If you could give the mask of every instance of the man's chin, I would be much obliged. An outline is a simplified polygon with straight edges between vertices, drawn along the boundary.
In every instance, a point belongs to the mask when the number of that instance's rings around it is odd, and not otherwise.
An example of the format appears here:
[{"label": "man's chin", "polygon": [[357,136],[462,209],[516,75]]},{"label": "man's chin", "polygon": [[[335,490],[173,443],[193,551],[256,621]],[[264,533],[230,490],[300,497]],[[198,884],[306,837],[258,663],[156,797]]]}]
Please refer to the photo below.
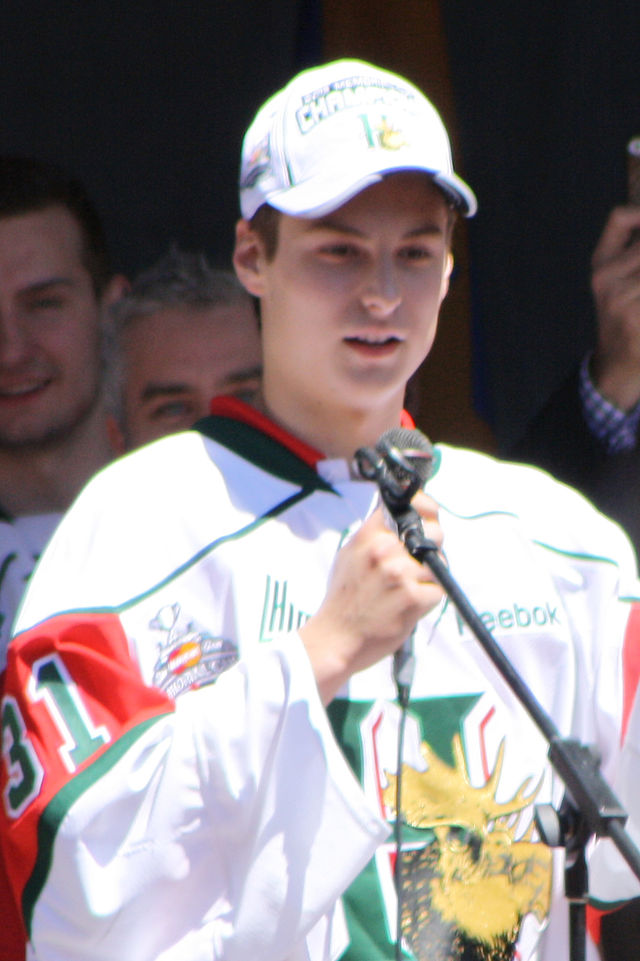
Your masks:
[{"label": "man's chin", "polygon": [[24,431],[18,431],[4,430],[0,424],[0,453],[22,452],[26,453],[48,449],[53,449],[61,444],[69,435],[69,430],[62,427],[56,427],[50,426],[25,429]]},{"label": "man's chin", "polygon": [[90,418],[94,408],[72,411],[65,417],[52,417],[49,410],[47,418],[26,418],[21,422],[3,423],[0,418],[0,453],[24,453],[24,454],[54,450],[71,440],[75,434],[80,432]]}]

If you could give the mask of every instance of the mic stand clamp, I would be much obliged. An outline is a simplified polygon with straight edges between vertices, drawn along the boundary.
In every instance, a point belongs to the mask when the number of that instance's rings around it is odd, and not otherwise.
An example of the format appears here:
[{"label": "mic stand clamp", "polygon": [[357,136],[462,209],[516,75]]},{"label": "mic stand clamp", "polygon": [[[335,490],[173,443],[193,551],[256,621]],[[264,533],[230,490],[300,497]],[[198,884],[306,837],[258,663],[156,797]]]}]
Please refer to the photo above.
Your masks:
[{"label": "mic stand clamp", "polygon": [[[570,958],[584,958],[586,949],[586,906],[588,902],[588,873],[586,848],[591,836],[602,837],[611,836],[612,831],[624,824],[627,814],[600,774],[598,752],[594,747],[586,746],[575,740],[558,738],[551,740],[548,757],[562,779],[567,789],[560,806],[556,809],[551,805],[537,805],[534,809],[534,819],[542,840],[550,847],[565,847],[564,891],[569,907]],[[579,805],[573,800],[574,796],[579,799]]]},{"label": "mic stand clamp", "polygon": [[586,819],[575,806],[567,792],[557,810],[552,804],[536,805],[534,809],[534,820],[542,841],[550,847],[561,847],[565,848],[564,892],[569,908],[569,924],[570,958],[584,958],[586,951],[586,907],[588,900],[588,872],[586,856],[586,847],[591,835]]}]

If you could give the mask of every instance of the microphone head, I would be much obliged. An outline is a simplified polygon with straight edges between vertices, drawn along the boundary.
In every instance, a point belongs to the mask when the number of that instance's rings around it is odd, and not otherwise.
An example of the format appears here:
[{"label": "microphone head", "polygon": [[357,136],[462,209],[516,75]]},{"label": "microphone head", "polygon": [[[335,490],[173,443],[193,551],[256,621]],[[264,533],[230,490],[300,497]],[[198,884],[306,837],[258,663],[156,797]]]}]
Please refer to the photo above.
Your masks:
[{"label": "microphone head", "polygon": [[408,460],[420,480],[420,486],[424,486],[433,471],[433,448],[427,437],[420,430],[397,427],[388,430],[380,437],[376,445],[376,449],[383,457],[387,456],[390,450],[395,448],[402,456]]}]

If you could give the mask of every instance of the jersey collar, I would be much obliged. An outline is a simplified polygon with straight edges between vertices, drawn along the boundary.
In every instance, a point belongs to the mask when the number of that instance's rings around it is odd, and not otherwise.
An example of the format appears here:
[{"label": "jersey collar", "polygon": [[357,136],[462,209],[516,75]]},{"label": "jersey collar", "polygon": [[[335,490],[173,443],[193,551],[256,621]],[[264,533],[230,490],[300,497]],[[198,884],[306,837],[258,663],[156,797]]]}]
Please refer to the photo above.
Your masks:
[{"label": "jersey collar", "polygon": [[[200,420],[194,425],[195,429],[274,475],[295,483],[304,488],[332,491],[332,487],[318,474],[317,463],[326,459],[324,454],[293,435],[265,415],[238,398],[230,396],[218,396],[212,401],[209,416]],[[409,414],[404,410],[400,425],[410,428],[415,426]]]}]

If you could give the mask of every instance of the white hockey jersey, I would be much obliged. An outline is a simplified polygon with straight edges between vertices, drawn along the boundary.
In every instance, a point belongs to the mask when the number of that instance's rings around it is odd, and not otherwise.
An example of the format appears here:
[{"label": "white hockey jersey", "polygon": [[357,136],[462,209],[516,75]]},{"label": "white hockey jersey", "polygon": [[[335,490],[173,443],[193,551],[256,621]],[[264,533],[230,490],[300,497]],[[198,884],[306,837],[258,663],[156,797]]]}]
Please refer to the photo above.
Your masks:
[{"label": "white hockey jersey", "polygon": [[[335,553],[377,504],[377,490],[342,461],[326,460],[238,401],[223,399],[201,429],[160,441],[108,467],[89,484],[58,530],[31,583],[10,650],[3,707],[5,764],[2,839],[15,899],[21,906],[33,958],[239,959],[330,958],[370,961],[395,957],[394,844],[383,842],[382,820],[394,821],[398,711],[390,662],[384,661],[355,676],[327,709],[336,738],[363,788],[367,806],[342,767],[295,630],[320,606]],[[566,955],[562,876],[532,828],[533,804],[561,801],[564,789],[549,768],[542,737],[447,599],[415,629],[416,668],[403,756],[403,936],[408,956],[421,961],[461,958],[558,958]],[[536,469],[505,463],[468,451],[439,446],[428,491],[439,503],[447,563],[473,605],[562,734],[600,745],[605,775],[614,777],[620,737],[635,691],[640,619],[633,553],[624,535],[577,494]],[[318,923],[377,845],[375,854],[344,897],[346,922]]]}]

